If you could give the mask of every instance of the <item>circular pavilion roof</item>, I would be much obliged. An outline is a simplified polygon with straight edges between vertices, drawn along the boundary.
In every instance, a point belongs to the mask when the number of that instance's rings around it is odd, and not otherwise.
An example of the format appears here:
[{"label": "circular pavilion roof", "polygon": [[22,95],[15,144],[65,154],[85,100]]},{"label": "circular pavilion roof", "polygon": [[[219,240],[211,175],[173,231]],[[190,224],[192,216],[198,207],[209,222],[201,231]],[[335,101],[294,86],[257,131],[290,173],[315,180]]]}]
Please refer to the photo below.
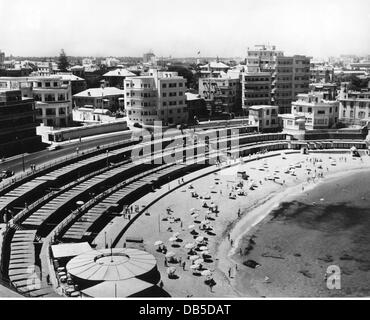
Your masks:
[{"label": "circular pavilion roof", "polygon": [[154,256],[144,251],[135,249],[115,248],[114,249],[92,250],[82,254],[70,260],[66,266],[68,273],[83,280],[94,281],[117,281],[130,279],[150,272],[156,265],[156,260]]}]

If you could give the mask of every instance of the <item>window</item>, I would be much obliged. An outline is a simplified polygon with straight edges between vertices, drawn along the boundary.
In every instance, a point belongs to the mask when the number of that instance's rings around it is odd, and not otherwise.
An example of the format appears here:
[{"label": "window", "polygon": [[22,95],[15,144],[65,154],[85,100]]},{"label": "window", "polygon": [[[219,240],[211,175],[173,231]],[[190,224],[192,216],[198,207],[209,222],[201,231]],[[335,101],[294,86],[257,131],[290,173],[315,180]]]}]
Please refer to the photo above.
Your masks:
[{"label": "window", "polygon": [[50,87],[50,82],[45,82],[45,87]]},{"label": "window", "polygon": [[166,97],[168,95],[166,93],[162,93],[162,97]]},{"label": "window", "polygon": [[46,111],[46,115],[49,116],[55,115],[56,113],[55,109],[47,108]]},{"label": "window", "polygon": [[164,82],[164,84],[162,84],[162,88],[167,88],[167,86]]}]

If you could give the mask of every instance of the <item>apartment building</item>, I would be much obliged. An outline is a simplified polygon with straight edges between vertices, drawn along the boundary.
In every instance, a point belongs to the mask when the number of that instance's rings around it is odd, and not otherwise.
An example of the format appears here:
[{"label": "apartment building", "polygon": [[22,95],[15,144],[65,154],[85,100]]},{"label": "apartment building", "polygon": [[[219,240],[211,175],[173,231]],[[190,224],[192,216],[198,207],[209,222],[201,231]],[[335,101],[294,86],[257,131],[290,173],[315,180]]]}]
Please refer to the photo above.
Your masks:
[{"label": "apartment building", "polygon": [[264,132],[271,131],[275,131],[279,128],[278,107],[269,105],[258,105],[256,106],[251,106],[249,109],[249,125],[254,126],[258,126],[260,131]]},{"label": "apartment building", "polygon": [[211,114],[220,113],[238,113],[241,109],[241,90],[240,77],[239,73],[229,71],[228,73],[215,71],[216,73],[212,72],[207,75],[213,74],[213,77],[201,77],[199,80],[198,91],[201,97],[205,99]]},{"label": "apartment building", "polygon": [[55,127],[65,127],[70,125],[72,120],[72,96],[71,85],[64,83],[62,76],[50,76],[48,77],[34,77],[29,79],[32,84],[33,97],[36,103],[36,110],[38,110],[37,118],[44,126]]},{"label": "apartment building", "polygon": [[321,83],[319,82],[326,83],[330,83],[334,81],[334,67],[329,65],[318,65],[314,63],[311,63],[310,68],[310,82],[313,83]]},{"label": "apartment building", "polygon": [[[275,46],[271,46],[261,45],[252,50],[248,50],[246,61],[247,63],[245,75],[251,73],[255,76],[259,73],[263,73],[259,78],[265,78],[265,73],[270,73],[271,81],[270,102],[260,101],[253,101],[258,95],[258,89],[255,95],[251,95],[250,100],[243,93],[243,107],[247,113],[248,106],[259,104],[276,105],[279,107],[279,113],[290,113],[291,103],[299,93],[309,93],[310,71],[310,58],[302,55],[296,55],[289,57],[284,55],[283,51],[278,51]],[[263,85],[259,98],[267,98],[267,86]]]},{"label": "apartment building", "polygon": [[347,91],[347,84],[342,84],[341,90],[338,98],[339,102],[339,115],[340,121],[346,124],[351,125],[366,125],[370,120],[370,90],[358,91]]},{"label": "apartment building", "polygon": [[101,87],[99,88],[93,88],[87,89],[77,94],[73,95],[74,107],[82,108],[88,106],[94,109],[102,109],[107,110],[111,112],[115,112],[120,111],[124,112],[125,91],[114,87]]},{"label": "apartment building", "polygon": [[298,94],[296,101],[292,102],[291,110],[291,114],[298,116],[304,116],[305,120],[305,127],[307,130],[320,129],[330,129],[334,125],[338,123],[339,115],[339,102],[331,100],[325,100],[323,92],[311,92],[307,94]]},{"label": "apartment building", "polygon": [[258,105],[271,105],[272,79],[270,72],[244,72],[241,77],[242,95],[242,106],[245,114],[247,115],[250,107]]},{"label": "apartment building", "polygon": [[33,148],[37,147],[41,141],[40,137],[36,135],[36,125],[37,127],[35,104],[33,99],[22,97],[22,93],[21,90],[0,89],[0,158],[29,151]]},{"label": "apartment building", "polygon": [[143,76],[131,77],[124,79],[125,91],[125,107],[127,111],[128,120],[133,123],[138,123],[146,125],[153,125],[155,121],[161,121],[166,125],[186,123],[188,120],[188,115],[185,92],[186,90],[186,79],[178,75],[178,72],[163,72],[156,70],[150,69],[148,75]]},{"label": "apartment building", "polygon": [[265,72],[272,72],[275,68],[276,62],[276,58],[284,56],[283,51],[277,50],[275,45],[256,45],[252,50],[248,48],[247,53],[246,64],[249,68],[253,68],[255,69],[250,71],[254,72],[258,71]]},{"label": "apartment building", "polygon": [[124,89],[124,80],[128,77],[136,76],[135,74],[123,68],[117,68],[117,69],[109,71],[103,75],[103,78],[106,82],[108,87],[115,87],[122,90]]},{"label": "apartment building", "polygon": [[201,71],[200,72],[200,78],[216,78],[221,77],[222,72],[223,73],[227,73],[230,68],[229,66],[221,62],[215,61],[213,61],[205,65],[200,66]]}]

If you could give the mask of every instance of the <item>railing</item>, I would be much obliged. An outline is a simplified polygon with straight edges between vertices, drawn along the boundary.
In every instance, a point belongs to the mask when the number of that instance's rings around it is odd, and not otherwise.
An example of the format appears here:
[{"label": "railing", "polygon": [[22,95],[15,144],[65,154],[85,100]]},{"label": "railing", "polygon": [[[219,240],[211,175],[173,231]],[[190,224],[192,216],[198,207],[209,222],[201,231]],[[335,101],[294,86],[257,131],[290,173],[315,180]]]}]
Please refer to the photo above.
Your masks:
[{"label": "railing", "polygon": [[54,237],[60,236],[66,227],[67,227],[75,220],[84,215],[86,210],[87,210],[103,199],[129,184],[138,180],[143,177],[150,175],[150,174],[161,170],[174,164],[166,164],[144,172],[126,180],[106,190],[97,196],[90,200],[80,207],[74,211],[66,218],[62,221],[54,232]]},{"label": "railing", "polygon": [[31,171],[31,170],[24,172],[26,173],[21,173],[11,178],[11,180],[4,183],[0,186],[0,193],[4,191],[7,188],[16,183],[32,176],[35,176],[43,171],[47,170],[71,160],[77,160],[91,154],[95,152],[103,153],[103,151],[119,145],[124,144],[131,142],[139,141],[139,139],[135,139],[131,138],[132,139],[128,139],[121,141],[112,143],[101,146],[99,150],[96,149],[96,147],[89,149],[83,151],[78,154],[76,154],[56,159],[58,160],[51,161],[38,166],[36,170]]}]

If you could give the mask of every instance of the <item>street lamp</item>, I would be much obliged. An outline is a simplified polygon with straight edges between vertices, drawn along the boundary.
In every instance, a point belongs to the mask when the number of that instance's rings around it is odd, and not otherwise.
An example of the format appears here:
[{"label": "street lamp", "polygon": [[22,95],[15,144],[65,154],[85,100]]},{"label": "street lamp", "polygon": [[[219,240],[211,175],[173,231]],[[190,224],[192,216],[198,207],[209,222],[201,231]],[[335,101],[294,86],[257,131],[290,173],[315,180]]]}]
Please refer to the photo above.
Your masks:
[{"label": "street lamp", "polygon": [[109,157],[108,159],[109,150],[106,150],[106,162],[107,168],[109,165]]}]

